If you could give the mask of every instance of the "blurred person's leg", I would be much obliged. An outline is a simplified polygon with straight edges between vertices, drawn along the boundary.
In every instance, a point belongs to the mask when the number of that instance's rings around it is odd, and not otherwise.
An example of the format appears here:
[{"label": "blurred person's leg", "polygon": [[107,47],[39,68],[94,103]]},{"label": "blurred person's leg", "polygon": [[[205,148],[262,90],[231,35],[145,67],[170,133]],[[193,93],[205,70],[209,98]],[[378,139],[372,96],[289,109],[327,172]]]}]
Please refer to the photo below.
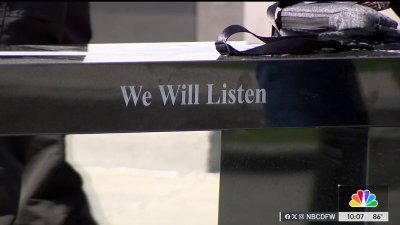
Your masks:
[{"label": "blurred person's leg", "polygon": [[[95,224],[90,214],[88,203],[82,188],[82,181],[79,175],[65,160],[65,140],[64,135],[39,135],[37,136],[8,136],[0,137],[0,225],[11,224],[27,224],[31,225],[42,224],[56,225],[61,224]],[[88,3],[80,2],[74,3],[54,2],[39,3],[33,2],[0,2],[0,10],[1,16],[0,45],[47,44],[51,45],[62,44],[87,44],[91,37]]]},{"label": "blurred person's leg", "polygon": [[[22,162],[21,162],[18,149],[13,148],[16,146],[10,146],[9,137],[0,137],[0,225],[7,224],[11,224],[15,218],[17,213],[19,201],[21,182],[21,175],[23,171],[24,167]],[[19,143],[23,146],[22,142]]]},{"label": "blurred person's leg", "polygon": [[8,138],[10,149],[16,150],[20,152],[21,160],[25,167],[22,176],[21,190],[17,217],[16,224],[92,224],[88,208],[88,204],[82,189],[82,181],[79,175],[65,160],[65,139],[63,135],[40,135],[36,136],[12,137]]}]

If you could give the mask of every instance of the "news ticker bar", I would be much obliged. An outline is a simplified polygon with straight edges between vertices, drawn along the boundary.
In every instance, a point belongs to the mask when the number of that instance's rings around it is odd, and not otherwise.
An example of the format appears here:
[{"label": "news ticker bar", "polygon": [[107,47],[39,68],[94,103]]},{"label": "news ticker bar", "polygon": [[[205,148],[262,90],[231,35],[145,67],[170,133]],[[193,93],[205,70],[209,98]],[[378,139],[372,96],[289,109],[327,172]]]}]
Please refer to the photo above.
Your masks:
[{"label": "news ticker bar", "polygon": [[389,212],[279,212],[279,222],[297,222],[301,221],[310,222],[352,222],[389,222]]}]

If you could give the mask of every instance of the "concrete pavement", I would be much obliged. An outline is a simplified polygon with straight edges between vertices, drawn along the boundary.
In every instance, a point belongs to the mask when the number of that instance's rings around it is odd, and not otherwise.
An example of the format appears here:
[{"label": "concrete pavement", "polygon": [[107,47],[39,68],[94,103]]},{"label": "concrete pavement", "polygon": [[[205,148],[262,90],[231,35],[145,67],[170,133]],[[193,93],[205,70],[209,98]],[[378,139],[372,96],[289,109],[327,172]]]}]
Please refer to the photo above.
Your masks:
[{"label": "concrete pavement", "polygon": [[219,173],[209,173],[207,169],[207,162],[210,161],[209,151],[215,138],[211,132],[167,132],[165,133],[74,135],[67,136],[67,159],[81,175],[84,181],[84,188],[91,206],[93,215],[100,225],[190,225],[216,225],[218,221]]}]

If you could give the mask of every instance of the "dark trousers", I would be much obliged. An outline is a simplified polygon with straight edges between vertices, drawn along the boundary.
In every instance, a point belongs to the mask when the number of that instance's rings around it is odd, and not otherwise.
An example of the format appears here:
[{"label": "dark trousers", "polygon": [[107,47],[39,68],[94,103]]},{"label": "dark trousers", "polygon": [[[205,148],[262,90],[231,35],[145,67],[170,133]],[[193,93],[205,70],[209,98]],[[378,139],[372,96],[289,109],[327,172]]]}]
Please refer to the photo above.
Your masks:
[{"label": "dark trousers", "polygon": [[80,224],[84,225],[89,224],[96,224],[91,217],[87,201],[82,188],[82,181],[79,175],[65,160],[65,141],[64,136],[58,135],[41,135],[39,136],[0,137],[0,224],[20,224],[34,225],[53,224]]}]

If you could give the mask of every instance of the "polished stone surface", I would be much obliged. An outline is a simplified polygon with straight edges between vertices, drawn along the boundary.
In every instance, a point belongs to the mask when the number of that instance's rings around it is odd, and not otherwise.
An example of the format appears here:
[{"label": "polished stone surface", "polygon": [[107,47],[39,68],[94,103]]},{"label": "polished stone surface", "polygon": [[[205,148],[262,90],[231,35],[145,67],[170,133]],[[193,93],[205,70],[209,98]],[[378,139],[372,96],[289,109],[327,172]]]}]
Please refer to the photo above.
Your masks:
[{"label": "polished stone surface", "polygon": [[[342,53],[318,55],[273,57],[234,57],[227,60],[221,59],[211,42],[202,43],[166,43],[146,44],[89,46],[84,62],[61,63],[8,63],[0,67],[0,102],[2,106],[0,110],[0,134],[131,132],[227,129],[240,128],[295,127],[330,126],[399,126],[400,119],[397,115],[400,111],[400,76],[398,72],[400,68],[398,53],[358,51],[346,54]],[[250,94],[262,89],[266,92],[265,101],[258,101]],[[135,107],[131,98],[132,90],[139,91],[140,85],[143,89]],[[169,84],[177,99],[173,105],[171,96],[167,97]],[[43,56],[29,56],[39,60],[43,60]],[[56,51],[47,54],[64,54]],[[248,89],[250,95],[245,102]],[[160,86],[164,87],[164,97]],[[128,89],[134,86],[138,89]],[[66,54],[73,54],[69,50]]]},{"label": "polished stone surface", "polygon": [[[337,185],[389,185],[389,200],[390,224],[398,224],[399,190],[397,152],[399,148],[400,102],[400,54],[396,51],[360,51],[333,53],[323,52],[314,55],[292,56],[220,57],[211,43],[98,45],[89,46],[87,55],[83,51],[61,52],[44,50],[26,52],[21,56],[3,54],[4,61],[0,67],[0,124],[0,134],[77,133],[101,133],[206,130],[222,130],[222,151],[219,212],[219,225],[250,224],[278,224],[278,211],[334,211],[337,207]],[[65,59],[72,58],[69,62],[56,62],[55,56]],[[249,46],[239,42],[242,47]]]}]

